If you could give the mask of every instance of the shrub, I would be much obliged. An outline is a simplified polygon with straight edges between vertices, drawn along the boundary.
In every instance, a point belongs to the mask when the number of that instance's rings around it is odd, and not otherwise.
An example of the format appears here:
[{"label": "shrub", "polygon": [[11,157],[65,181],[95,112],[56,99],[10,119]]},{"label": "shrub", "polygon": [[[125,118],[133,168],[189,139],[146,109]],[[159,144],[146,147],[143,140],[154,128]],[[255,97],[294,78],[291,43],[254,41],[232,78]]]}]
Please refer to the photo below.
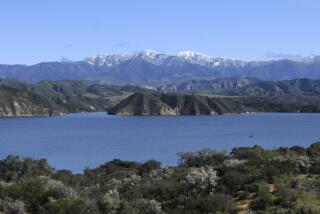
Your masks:
[{"label": "shrub", "polygon": [[42,213],[52,214],[50,213],[65,214],[91,214],[98,213],[98,212],[97,208],[93,207],[93,208],[87,206],[85,202],[86,201],[84,201],[80,199],[59,199],[61,200],[57,200],[51,201],[45,205],[44,210],[46,210]]},{"label": "shrub", "polygon": [[113,190],[109,190],[104,196],[102,201],[100,205],[100,208],[107,213],[113,214],[111,213],[117,213],[117,211],[120,207],[121,202],[120,199],[120,195],[117,189],[111,189]]},{"label": "shrub", "polygon": [[221,152],[214,150],[209,149],[205,149],[198,152],[196,152],[190,153],[192,152],[184,153],[178,153],[180,165],[183,166],[190,167],[194,167],[213,166],[217,166],[227,159],[227,155],[226,152]]},{"label": "shrub", "polygon": [[161,162],[153,160],[150,160],[146,162],[140,167],[139,172],[139,174],[148,173],[153,170],[160,169],[161,167]]},{"label": "shrub", "polygon": [[0,211],[1,211],[6,214],[24,214],[28,213],[26,211],[24,202],[19,200],[14,200],[10,198],[7,198],[3,200],[0,200]]},{"label": "shrub", "polygon": [[309,170],[311,166],[311,164],[310,160],[308,156],[298,156],[296,160],[296,166],[299,171],[303,173],[307,173]]},{"label": "shrub", "polygon": [[256,199],[253,203],[252,205],[253,209],[259,209],[264,210],[268,207],[272,206],[274,201],[273,197],[272,199],[272,195],[269,191],[269,189],[267,185],[268,184],[262,183],[259,186],[259,188]]},{"label": "shrub", "polygon": [[311,144],[311,145],[308,149],[307,147],[307,152],[310,157],[315,158],[319,158],[320,156],[320,142],[318,142]]},{"label": "shrub", "polygon": [[182,182],[186,184],[192,188],[194,188],[201,191],[211,192],[213,191],[218,179],[217,172],[211,167],[202,167],[198,168],[190,168],[187,173],[187,174]]},{"label": "shrub", "polygon": [[277,184],[276,187],[276,192],[275,194],[277,197],[276,203],[282,207],[288,208],[292,207],[297,198],[297,193],[286,185],[284,184]]},{"label": "shrub", "polygon": [[45,159],[38,160],[34,160],[30,158],[23,159],[17,156],[9,156],[5,159],[0,161],[0,179],[1,179],[5,181],[9,181],[16,180],[21,177],[28,177],[44,175],[45,176],[50,175],[53,171],[53,169],[48,163]]},{"label": "shrub", "polygon": [[246,174],[244,173],[232,170],[227,172],[220,178],[221,184],[223,184],[228,188],[228,192],[232,192],[237,191],[243,189],[243,188],[246,183],[248,183],[248,178]]},{"label": "shrub", "polygon": [[289,149],[292,151],[293,151],[298,155],[306,155],[307,152],[305,148],[300,146],[293,146]]},{"label": "shrub", "polygon": [[159,214],[163,213],[161,208],[161,204],[155,200],[153,199],[140,199],[134,202],[134,206],[138,211],[139,209],[139,213],[154,214]]},{"label": "shrub", "polygon": [[232,154],[234,158],[241,159],[249,160],[252,159],[262,159],[264,151],[262,147],[260,146],[255,145],[254,147],[241,147],[232,149],[231,155]]},{"label": "shrub", "polygon": [[7,192],[8,196],[9,197],[13,198],[15,200],[19,200],[24,201],[27,211],[31,213],[40,213],[41,210],[43,205],[49,202],[49,198],[52,196],[49,191],[47,191],[40,179],[37,179],[32,178],[30,179],[23,180],[8,186],[7,188]]},{"label": "shrub", "polygon": [[247,162],[246,160],[232,159],[228,159],[224,161],[222,165],[223,165],[223,168],[232,169],[242,166]]},{"label": "shrub", "polygon": [[209,195],[209,196],[205,198],[203,205],[203,211],[206,213],[215,213],[219,212],[228,213],[235,213],[236,209],[234,201],[234,199],[229,195],[219,193],[217,194]]},{"label": "shrub", "polygon": [[60,181],[57,181],[50,178],[41,178],[43,179],[42,181],[44,184],[45,189],[51,193],[55,198],[75,198],[77,195],[76,191],[75,191],[70,187],[64,184]]},{"label": "shrub", "polygon": [[183,206],[181,206],[181,210],[180,210],[175,213],[236,213],[236,209],[234,201],[234,199],[229,195],[218,193],[216,194],[212,194],[204,196],[202,195],[193,195],[192,197],[188,198],[181,198],[181,199]]}]

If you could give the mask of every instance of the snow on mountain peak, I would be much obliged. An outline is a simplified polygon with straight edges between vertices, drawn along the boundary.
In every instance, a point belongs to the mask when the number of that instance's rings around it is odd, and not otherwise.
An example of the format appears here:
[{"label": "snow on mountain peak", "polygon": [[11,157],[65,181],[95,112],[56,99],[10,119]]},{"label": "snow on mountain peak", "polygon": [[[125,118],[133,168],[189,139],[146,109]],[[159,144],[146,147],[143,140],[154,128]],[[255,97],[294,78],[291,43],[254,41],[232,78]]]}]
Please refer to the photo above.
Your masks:
[{"label": "snow on mountain peak", "polygon": [[318,55],[308,55],[310,56],[303,57],[300,61],[307,63],[312,63],[316,61],[320,61],[320,56]]},{"label": "snow on mountain peak", "polygon": [[144,51],[140,51],[133,54],[133,57],[141,57],[154,58],[161,54],[155,51],[151,50],[142,50]]},{"label": "snow on mountain peak", "polygon": [[84,59],[84,61],[92,65],[103,66],[111,67],[115,65],[117,65],[130,58],[130,56],[129,55],[119,54],[111,54],[109,55],[105,54],[101,54],[99,55],[95,55]]},{"label": "snow on mountain peak", "polygon": [[243,63],[242,61],[235,59],[232,58],[216,57],[209,56],[198,52],[192,51],[183,51],[177,53],[176,56],[179,57],[183,58],[190,62],[194,64],[198,64],[206,66],[214,67],[221,66],[225,66],[237,64],[241,66]]},{"label": "snow on mountain peak", "polygon": [[229,58],[217,57],[212,57],[198,52],[192,51],[185,51],[179,52],[175,55],[168,55],[151,50],[145,50],[136,52],[132,54],[126,54],[128,55],[121,54],[101,55],[97,55],[84,59],[84,61],[92,65],[99,66],[103,66],[112,67],[120,64],[125,61],[132,59],[141,59],[147,61],[156,65],[164,65],[167,63],[174,62],[169,58],[177,57],[185,60],[190,63],[212,67],[233,65],[238,64],[236,65],[241,65],[245,62],[238,60]]},{"label": "snow on mountain peak", "polygon": [[148,49],[147,50],[143,50],[142,53],[146,55],[157,55],[161,53]]},{"label": "snow on mountain peak", "polygon": [[209,59],[213,57],[210,57],[210,56],[197,52],[193,51],[189,51],[190,50],[186,51],[182,51],[177,53],[176,55],[179,57],[189,58],[200,57]]},{"label": "snow on mountain peak", "polygon": [[205,60],[210,61],[214,61],[214,62],[223,60],[226,61],[242,61],[240,60],[235,58],[219,57],[210,56],[208,55],[193,51],[181,51],[176,54],[176,56],[181,57],[188,59]]}]

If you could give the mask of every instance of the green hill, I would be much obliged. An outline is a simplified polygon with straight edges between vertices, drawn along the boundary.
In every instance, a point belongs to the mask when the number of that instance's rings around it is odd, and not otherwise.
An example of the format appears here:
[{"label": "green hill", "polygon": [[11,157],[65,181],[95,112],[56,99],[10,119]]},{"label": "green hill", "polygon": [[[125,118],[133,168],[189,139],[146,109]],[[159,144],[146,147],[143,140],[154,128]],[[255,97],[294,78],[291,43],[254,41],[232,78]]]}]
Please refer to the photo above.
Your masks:
[{"label": "green hill", "polygon": [[320,112],[320,107],[317,105],[303,105],[291,103],[279,102],[275,102],[264,98],[254,97],[212,97],[196,95],[161,94],[149,93],[135,93],[122,101],[114,107],[109,109],[109,114],[118,115],[216,115],[232,113],[264,112]]},{"label": "green hill", "polygon": [[0,79],[0,116],[12,116],[35,115],[45,115],[69,113],[82,112],[106,111],[106,109],[116,105],[121,100],[126,98],[134,92],[137,91],[146,91],[148,90],[135,86],[115,86],[95,84],[89,85],[83,82],[79,81],[64,80],[60,81],[44,81],[33,84],[27,84],[14,80]]},{"label": "green hill", "polygon": [[31,89],[35,92],[39,94],[45,95],[51,101],[61,106],[65,109],[70,112],[79,112],[106,111],[106,109],[117,104],[121,100],[127,97],[136,91],[145,91],[145,89],[135,86],[115,86],[109,85],[95,84],[89,85],[81,81],[63,80],[65,81],[44,81],[31,85]]},{"label": "green hill", "polygon": [[65,113],[64,109],[52,102],[51,102],[43,96],[28,90],[24,90],[3,85],[0,85],[0,116],[22,116],[45,115],[55,115]]},{"label": "green hill", "polygon": [[224,79],[206,80],[195,80],[164,85],[157,88],[157,92],[164,93],[194,94],[219,95],[246,96],[251,97],[264,97],[276,102],[280,102],[297,103],[305,105],[313,105],[320,104],[320,80],[304,79],[300,79],[277,81],[266,81],[249,78],[222,78]]},{"label": "green hill", "polygon": [[265,81],[259,82],[255,84],[246,86],[233,93],[234,94],[245,96],[254,96],[267,97],[273,100],[278,101],[284,101],[293,103],[310,104],[320,103],[320,80],[302,79],[297,79],[295,80],[288,80],[275,82],[271,81]]},{"label": "green hill", "polygon": [[[239,86],[240,83],[229,80],[218,87],[222,86],[228,90],[228,95],[237,95],[235,96],[215,96],[203,94],[173,94],[169,93],[165,94],[158,93],[136,86],[118,86],[95,84],[89,85],[80,81],[62,80],[64,81],[44,81],[33,84],[27,84],[14,80],[8,80],[0,79],[0,116],[7,116],[34,115],[47,115],[80,112],[84,112],[107,111],[111,114],[122,115],[209,115],[235,113],[256,112],[319,112],[320,104],[320,81],[304,79],[297,80],[273,82],[269,81],[258,81]],[[232,87],[236,89],[233,91],[229,91]],[[234,87],[234,83],[238,86]]]},{"label": "green hill", "polygon": [[199,94],[203,93],[208,94],[225,94],[229,92],[233,92],[238,90],[248,85],[252,85],[262,81],[254,78],[239,78],[236,77],[232,78],[225,78],[209,80],[188,80],[190,81],[172,83],[160,85],[156,90],[161,93],[175,93],[186,94],[195,93]]}]

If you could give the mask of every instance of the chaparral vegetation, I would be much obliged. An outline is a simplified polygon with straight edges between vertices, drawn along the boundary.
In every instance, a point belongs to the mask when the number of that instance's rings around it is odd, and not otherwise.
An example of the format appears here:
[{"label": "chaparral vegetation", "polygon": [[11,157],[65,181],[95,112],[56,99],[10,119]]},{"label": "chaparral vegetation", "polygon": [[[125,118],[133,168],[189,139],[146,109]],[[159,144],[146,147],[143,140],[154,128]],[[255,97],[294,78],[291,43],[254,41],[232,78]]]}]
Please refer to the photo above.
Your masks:
[{"label": "chaparral vegetation", "polygon": [[230,153],[206,149],[197,152],[183,153],[178,154],[179,162],[177,166],[167,167],[161,167],[160,162],[153,160],[142,163],[118,160],[113,160],[93,169],[86,168],[82,174],[75,174],[67,170],[54,170],[45,159],[37,160],[15,156],[9,156],[0,161],[0,209],[2,213],[14,214],[33,213],[37,214],[56,213],[66,214],[83,213],[145,213],[149,214],[172,213],[299,213],[313,214],[320,213],[320,141],[307,148],[297,146],[267,150],[259,146],[234,148]]}]

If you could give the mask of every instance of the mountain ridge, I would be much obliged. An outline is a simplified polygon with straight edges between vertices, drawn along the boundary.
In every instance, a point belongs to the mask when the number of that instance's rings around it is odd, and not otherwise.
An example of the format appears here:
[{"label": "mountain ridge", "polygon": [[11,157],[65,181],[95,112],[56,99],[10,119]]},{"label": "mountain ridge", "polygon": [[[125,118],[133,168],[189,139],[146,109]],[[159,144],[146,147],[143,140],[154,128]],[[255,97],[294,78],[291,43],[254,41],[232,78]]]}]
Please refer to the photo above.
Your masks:
[{"label": "mountain ridge", "polygon": [[14,80],[4,79],[0,79],[0,116],[47,116],[81,112],[89,112],[104,111],[114,105],[134,92],[139,91],[149,91],[146,89],[135,86],[117,86],[93,84],[89,85],[81,81],[73,81],[69,80],[59,81],[43,81],[33,84],[27,84]]},{"label": "mountain ridge", "polygon": [[316,104],[302,104],[296,103],[276,102],[266,98],[258,97],[212,97],[192,94],[186,95],[172,94],[146,93],[136,92],[113,107],[108,110],[108,113],[112,115],[128,116],[132,115],[149,116],[172,115],[214,115],[247,113],[268,112],[320,112],[320,106]]},{"label": "mountain ridge", "polygon": [[44,62],[29,66],[23,65],[0,65],[0,77],[5,78],[15,78],[22,81],[33,82],[38,82],[44,80],[62,80],[66,79],[75,80],[80,80],[92,83],[105,83],[121,85],[128,84],[136,84],[153,86],[195,79],[212,79],[232,77],[247,77],[256,78],[264,80],[284,80],[302,78],[320,79],[320,56],[314,55],[296,61],[283,59],[279,60],[259,61],[245,61],[236,59],[220,57],[213,57],[203,54],[191,51],[186,51],[171,55],[146,50],[129,54],[120,54],[98,55],[86,58],[80,61]]}]

